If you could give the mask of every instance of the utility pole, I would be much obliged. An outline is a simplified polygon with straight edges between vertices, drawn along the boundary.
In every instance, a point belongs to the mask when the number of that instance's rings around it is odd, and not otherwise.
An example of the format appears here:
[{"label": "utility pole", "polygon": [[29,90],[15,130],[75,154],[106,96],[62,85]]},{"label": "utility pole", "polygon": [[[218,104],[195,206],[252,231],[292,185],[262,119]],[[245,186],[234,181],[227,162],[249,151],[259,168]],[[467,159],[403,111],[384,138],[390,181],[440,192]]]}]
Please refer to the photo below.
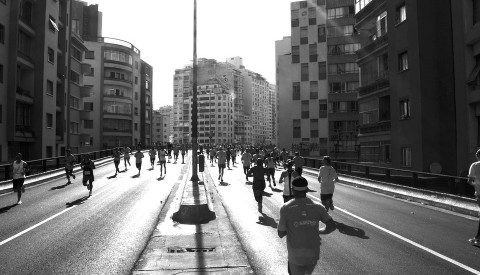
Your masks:
[{"label": "utility pole", "polygon": [[194,20],[193,43],[193,79],[192,102],[192,111],[191,109],[192,117],[191,128],[192,132],[191,136],[192,140],[192,176],[190,180],[197,182],[199,181],[197,170],[198,169],[197,164],[197,154],[198,122],[197,96],[197,55],[196,46],[197,32],[196,23],[197,19],[196,4],[197,0],[194,0]]}]

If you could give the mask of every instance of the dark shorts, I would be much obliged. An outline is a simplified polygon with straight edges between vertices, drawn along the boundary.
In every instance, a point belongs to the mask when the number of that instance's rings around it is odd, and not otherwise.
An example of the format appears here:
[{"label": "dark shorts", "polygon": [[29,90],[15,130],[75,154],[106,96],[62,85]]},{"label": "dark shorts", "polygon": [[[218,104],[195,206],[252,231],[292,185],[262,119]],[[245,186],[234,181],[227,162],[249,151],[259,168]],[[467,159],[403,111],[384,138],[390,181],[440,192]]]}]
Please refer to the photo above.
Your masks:
[{"label": "dark shorts", "polygon": [[17,179],[13,179],[12,182],[13,184],[13,188],[14,190],[22,187],[24,183],[25,179],[26,178],[21,178]]},{"label": "dark shorts", "polygon": [[164,164],[166,164],[166,160],[160,160],[160,164],[166,165]]},{"label": "dark shorts", "polygon": [[320,198],[322,202],[323,206],[324,205],[330,200],[332,200],[333,196],[333,194],[320,194]]},{"label": "dark shorts", "polygon": [[226,166],[226,164],[218,164],[218,167],[221,168],[225,168]]},{"label": "dark shorts", "polygon": [[137,170],[138,168],[140,171],[142,164],[143,163],[136,163]]},{"label": "dark shorts", "polygon": [[120,162],[120,160],[114,160],[115,167],[116,166],[118,166]]},{"label": "dark shorts", "polygon": [[65,172],[68,174],[72,174],[73,173],[73,169],[69,169],[65,168]]},{"label": "dark shorts", "polygon": [[87,181],[88,182],[91,184],[94,180],[94,176],[92,175],[84,175],[82,181],[83,185],[86,185]]}]

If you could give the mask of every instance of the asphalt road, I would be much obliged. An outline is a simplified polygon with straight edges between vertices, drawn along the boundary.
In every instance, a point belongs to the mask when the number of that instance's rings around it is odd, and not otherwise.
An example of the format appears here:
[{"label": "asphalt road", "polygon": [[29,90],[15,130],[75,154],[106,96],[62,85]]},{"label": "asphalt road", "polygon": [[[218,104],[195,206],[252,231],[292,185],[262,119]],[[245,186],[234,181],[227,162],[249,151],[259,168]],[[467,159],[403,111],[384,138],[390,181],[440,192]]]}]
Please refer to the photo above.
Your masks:
[{"label": "asphalt road", "polygon": [[[314,274],[480,274],[480,248],[470,245],[466,239],[473,237],[476,232],[478,220],[446,211],[440,211],[427,206],[397,199],[351,187],[338,184],[334,194],[335,210],[330,212],[337,225],[337,230],[328,235],[322,235],[321,255]],[[226,210],[253,267],[257,274],[287,274],[287,259],[286,240],[277,237],[277,228],[280,207],[283,203],[282,192],[284,186],[277,183],[281,171],[276,172],[277,188],[266,188],[263,200],[264,215],[259,214],[250,184],[246,183],[242,168],[238,165],[231,170],[226,169],[223,184],[216,180],[216,185]],[[303,173],[309,182],[309,188],[313,190],[308,196],[319,202],[319,184],[316,177]],[[212,178],[218,179],[218,169],[216,163],[214,168],[208,164]]]},{"label": "asphalt road", "polygon": [[[88,190],[82,185],[79,173],[73,184],[65,185],[66,179],[52,181],[27,189],[22,198],[23,204],[15,207],[16,194],[11,193],[0,196],[0,274],[129,274],[158,221],[158,216],[165,198],[170,191],[180,172],[182,164],[167,164],[168,173],[165,178],[159,179],[159,166],[155,164],[155,170],[151,172],[147,154],[144,159],[141,177],[135,177],[138,171],[135,167],[134,158],[129,170],[118,174],[117,178],[110,178],[114,173],[113,163],[94,170],[95,178],[93,195],[87,198]],[[120,166],[123,170],[123,161]]]}]

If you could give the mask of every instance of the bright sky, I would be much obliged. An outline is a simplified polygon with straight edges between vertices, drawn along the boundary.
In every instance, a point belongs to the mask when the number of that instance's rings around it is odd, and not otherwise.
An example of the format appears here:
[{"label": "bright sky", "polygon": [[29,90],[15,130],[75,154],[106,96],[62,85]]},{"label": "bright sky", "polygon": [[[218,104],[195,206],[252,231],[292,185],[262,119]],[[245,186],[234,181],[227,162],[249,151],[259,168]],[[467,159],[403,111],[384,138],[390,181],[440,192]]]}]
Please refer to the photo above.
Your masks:
[{"label": "bright sky", "polygon": [[[128,41],[140,49],[142,59],[153,66],[153,100],[154,108],[167,105],[173,105],[173,76],[176,69],[180,69],[189,64],[193,59],[193,0],[87,0],[87,4],[99,4],[99,9],[103,14],[103,24],[102,35]],[[197,57],[215,59],[220,62],[225,62],[227,57],[241,56],[246,68],[262,75],[271,83],[275,84],[275,41],[290,35],[290,0],[197,0]]]}]

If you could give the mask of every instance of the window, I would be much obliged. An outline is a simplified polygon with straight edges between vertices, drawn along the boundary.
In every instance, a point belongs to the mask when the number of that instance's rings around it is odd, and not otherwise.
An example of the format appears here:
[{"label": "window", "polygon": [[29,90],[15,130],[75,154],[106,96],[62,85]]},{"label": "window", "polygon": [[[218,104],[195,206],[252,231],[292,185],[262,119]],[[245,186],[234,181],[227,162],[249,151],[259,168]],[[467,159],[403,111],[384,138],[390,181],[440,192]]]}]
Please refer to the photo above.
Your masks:
[{"label": "window", "polygon": [[301,138],[301,121],[298,119],[294,119],[293,122],[293,138]]},{"label": "window", "polygon": [[3,78],[4,73],[3,64],[0,64],[0,83],[3,83],[4,81],[4,76]]},{"label": "window", "polygon": [[302,63],[301,66],[301,81],[308,81],[309,79],[309,64],[307,63]]},{"label": "window", "polygon": [[55,18],[51,16],[49,16],[49,30],[53,32],[58,31],[59,31],[57,24],[56,26]]},{"label": "window", "polygon": [[308,44],[308,27],[301,27],[300,30],[300,44]]},{"label": "window", "polygon": [[49,48],[48,47],[47,54],[47,59],[50,63],[54,63],[55,59],[55,53],[53,49]]},{"label": "window", "polygon": [[1,104],[0,107],[0,123],[3,123],[3,108]]},{"label": "window", "polygon": [[94,76],[94,73],[95,71],[93,67],[91,67],[90,70],[89,74],[86,75],[88,76]]},{"label": "window", "polygon": [[46,127],[48,128],[52,128],[53,126],[53,115],[50,113],[46,113]]},{"label": "window", "polygon": [[356,51],[360,49],[360,43],[352,43],[348,44],[330,45],[328,47],[328,55],[340,55],[351,54],[355,54]]},{"label": "window", "polygon": [[138,107],[134,107],[134,115],[138,115]]},{"label": "window", "polygon": [[137,60],[136,62],[135,60],[135,69],[139,70],[138,69],[139,65]]},{"label": "window", "polygon": [[47,79],[46,86],[46,94],[49,95],[53,96],[54,92],[54,85],[52,81],[48,80]]},{"label": "window", "polygon": [[68,105],[72,108],[76,109],[80,109],[80,102],[79,98],[72,96],[70,96],[70,105]]},{"label": "window", "polygon": [[316,8],[314,7],[312,7],[308,9],[309,19],[309,25],[316,25]]},{"label": "window", "polygon": [[293,82],[292,89],[292,100],[300,100],[300,94],[301,96],[300,90],[301,92],[300,87],[300,83],[298,82]]},{"label": "window", "polygon": [[311,81],[310,84],[310,99],[318,99],[318,82],[316,81]]},{"label": "window", "polygon": [[135,97],[134,95],[135,100],[138,100],[138,92],[135,92]]},{"label": "window", "polygon": [[79,123],[75,122],[71,122],[70,125],[70,133],[74,134],[78,134],[79,132]]},{"label": "window", "polygon": [[30,25],[32,24],[32,17],[33,5],[31,1],[22,1],[22,5],[20,11],[20,18],[25,22]]},{"label": "window", "polygon": [[387,32],[387,12],[385,11],[377,17],[377,20],[376,25],[377,29],[376,38],[380,37],[386,34]]},{"label": "window", "polygon": [[84,110],[93,111],[93,102],[84,102]]},{"label": "window", "polygon": [[319,118],[327,118],[328,107],[327,100],[319,100]]},{"label": "window", "polygon": [[32,38],[24,32],[20,30],[18,33],[18,51],[30,57],[31,55]]},{"label": "window", "polygon": [[317,62],[317,45],[315,42],[314,44],[310,44],[309,47],[309,62]]},{"label": "window", "polygon": [[70,76],[70,80],[75,83],[78,84],[79,84],[80,79],[80,75],[76,72],[72,70],[71,69]]},{"label": "window", "polygon": [[404,3],[403,5],[397,8],[396,11],[396,24],[398,24],[406,20],[406,7]]},{"label": "window", "polygon": [[1,25],[0,23],[0,43],[3,44],[5,43],[5,29],[4,25]]},{"label": "window", "polygon": [[325,80],[327,76],[326,71],[326,62],[319,62],[318,65],[319,68],[318,69],[319,74],[318,79],[321,80]]},{"label": "window", "polygon": [[347,25],[343,26],[339,26],[329,27],[327,29],[327,33],[328,37],[338,37],[352,35],[353,33],[353,25]]},{"label": "window", "polygon": [[77,19],[73,19],[71,20],[72,26],[72,32],[78,34],[76,35],[80,35],[80,21]]},{"label": "window", "polygon": [[93,120],[85,120],[83,121],[84,125],[84,128],[87,129],[93,129]]},{"label": "window", "polygon": [[400,101],[400,109],[399,107],[400,113],[400,120],[410,119],[410,104],[409,99],[404,99]]},{"label": "window", "polygon": [[300,61],[300,51],[299,46],[292,46],[292,63],[299,63]]},{"label": "window", "polygon": [[138,84],[138,78],[139,77],[135,76],[134,81],[135,84]]},{"label": "window", "polygon": [[150,88],[150,82],[147,80],[145,84],[146,85],[146,89],[149,90]]},{"label": "window", "polygon": [[404,167],[410,167],[412,166],[411,159],[411,147],[401,147],[401,165]]},{"label": "window", "polygon": [[408,57],[407,52],[402,52],[404,53],[399,54],[398,59],[398,68],[399,72],[404,71],[408,69]]},{"label": "window", "polygon": [[326,25],[319,25],[318,28],[318,41],[319,43],[324,42],[326,41],[325,26]]},{"label": "window", "polygon": [[307,100],[303,100],[301,103],[301,118],[304,119],[311,117],[309,115],[309,101]]},{"label": "window", "polygon": [[307,1],[301,1],[300,4],[300,8],[307,8]]},{"label": "window", "polygon": [[78,49],[76,47],[72,47],[72,55],[76,60],[81,61],[82,61],[82,52]]},{"label": "window", "polygon": [[133,59],[132,55],[120,51],[112,50],[105,50],[104,55],[105,60],[126,63],[130,65],[134,64],[133,63]]},{"label": "window", "polygon": [[327,19],[332,19],[346,17],[353,17],[354,13],[354,6],[352,5],[353,6],[348,6],[340,7],[329,9],[327,11]]},{"label": "window", "polygon": [[146,103],[146,106],[150,106],[150,95],[146,95],[146,101],[145,99]]},{"label": "window", "polygon": [[85,54],[85,59],[94,59],[94,51],[86,51]]},{"label": "window", "polygon": [[325,5],[325,0],[317,0],[317,6],[320,6]]},{"label": "window", "polygon": [[318,119],[311,119],[310,122],[310,138],[318,138],[319,134],[318,125]]}]

